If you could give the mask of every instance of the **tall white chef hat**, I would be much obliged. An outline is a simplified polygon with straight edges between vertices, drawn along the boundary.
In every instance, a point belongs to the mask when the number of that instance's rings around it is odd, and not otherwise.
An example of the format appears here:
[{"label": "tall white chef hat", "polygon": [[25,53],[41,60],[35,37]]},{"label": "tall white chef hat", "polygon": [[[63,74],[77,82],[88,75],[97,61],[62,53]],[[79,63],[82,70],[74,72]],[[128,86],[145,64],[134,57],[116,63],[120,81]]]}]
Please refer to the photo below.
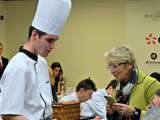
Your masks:
[{"label": "tall white chef hat", "polygon": [[69,14],[71,7],[71,0],[39,0],[39,1],[36,12],[35,16],[32,23],[32,26],[41,31],[50,34],[59,36],[57,35],[59,35],[64,24]]}]

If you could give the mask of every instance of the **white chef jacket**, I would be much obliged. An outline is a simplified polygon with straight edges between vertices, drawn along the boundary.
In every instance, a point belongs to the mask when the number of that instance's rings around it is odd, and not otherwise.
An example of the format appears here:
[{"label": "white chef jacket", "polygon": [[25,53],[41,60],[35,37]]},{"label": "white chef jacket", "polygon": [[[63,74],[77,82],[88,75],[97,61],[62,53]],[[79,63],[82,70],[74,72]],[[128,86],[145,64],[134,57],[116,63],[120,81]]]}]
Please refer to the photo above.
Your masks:
[{"label": "white chef jacket", "polygon": [[74,92],[61,98],[60,101],[61,102],[74,101],[79,101],[79,99],[76,94],[76,92]]},{"label": "white chef jacket", "polygon": [[47,64],[45,60],[42,57],[38,56],[38,61],[34,60],[32,54],[31,56],[26,53],[20,52],[19,52],[11,59],[4,73],[0,82],[1,86],[2,94],[1,98],[2,97],[0,112],[1,116],[3,114],[24,115],[27,119],[32,120],[38,120],[42,119],[51,115],[52,111],[51,107],[52,99],[51,89],[49,77]]},{"label": "white chef jacket", "polygon": [[107,101],[104,96],[107,96],[107,93],[105,89],[98,89],[97,91],[92,94],[92,98],[85,102],[81,103],[81,118],[84,118],[82,119],[89,117],[98,115],[99,116],[101,120],[104,119],[102,120],[107,120],[106,115],[107,110],[106,109]]}]

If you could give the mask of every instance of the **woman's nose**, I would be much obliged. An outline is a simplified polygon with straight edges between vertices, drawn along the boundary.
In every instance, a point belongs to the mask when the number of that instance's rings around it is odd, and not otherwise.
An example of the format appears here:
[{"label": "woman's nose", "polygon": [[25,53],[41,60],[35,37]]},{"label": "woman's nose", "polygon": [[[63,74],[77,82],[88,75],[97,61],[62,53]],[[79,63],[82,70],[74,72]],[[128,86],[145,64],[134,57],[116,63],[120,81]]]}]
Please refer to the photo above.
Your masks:
[{"label": "woman's nose", "polygon": [[116,72],[116,68],[112,68],[111,70],[110,68],[110,71],[112,74]]}]

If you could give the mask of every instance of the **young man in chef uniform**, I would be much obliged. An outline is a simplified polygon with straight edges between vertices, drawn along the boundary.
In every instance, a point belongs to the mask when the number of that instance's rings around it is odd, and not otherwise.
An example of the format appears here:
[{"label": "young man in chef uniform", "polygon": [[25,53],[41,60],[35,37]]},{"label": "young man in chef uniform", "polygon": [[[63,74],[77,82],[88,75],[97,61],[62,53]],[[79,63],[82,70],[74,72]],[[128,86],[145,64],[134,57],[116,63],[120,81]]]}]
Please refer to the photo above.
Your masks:
[{"label": "young man in chef uniform", "polygon": [[51,120],[52,108],[51,109],[52,97],[50,83],[47,64],[44,58],[40,57],[38,54],[46,58],[53,48],[54,48],[55,42],[59,37],[60,32],[63,25],[67,18],[71,8],[71,0],[39,0],[37,9],[32,25],[29,30],[29,37],[24,45],[23,49],[12,58],[7,67],[4,73],[0,82],[1,86],[2,94],[1,92],[2,98],[1,106],[0,110],[0,114],[4,117],[10,120]]}]

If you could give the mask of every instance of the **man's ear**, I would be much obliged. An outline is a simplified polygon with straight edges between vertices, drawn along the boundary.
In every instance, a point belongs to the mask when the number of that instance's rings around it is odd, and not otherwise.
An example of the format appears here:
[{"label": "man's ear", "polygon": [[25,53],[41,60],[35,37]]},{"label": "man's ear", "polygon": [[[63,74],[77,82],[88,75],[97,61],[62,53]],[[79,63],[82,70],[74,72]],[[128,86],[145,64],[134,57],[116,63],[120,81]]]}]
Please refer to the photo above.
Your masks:
[{"label": "man's ear", "polygon": [[37,30],[33,30],[31,34],[32,39],[33,38],[35,38],[39,37],[39,36],[36,31]]}]

